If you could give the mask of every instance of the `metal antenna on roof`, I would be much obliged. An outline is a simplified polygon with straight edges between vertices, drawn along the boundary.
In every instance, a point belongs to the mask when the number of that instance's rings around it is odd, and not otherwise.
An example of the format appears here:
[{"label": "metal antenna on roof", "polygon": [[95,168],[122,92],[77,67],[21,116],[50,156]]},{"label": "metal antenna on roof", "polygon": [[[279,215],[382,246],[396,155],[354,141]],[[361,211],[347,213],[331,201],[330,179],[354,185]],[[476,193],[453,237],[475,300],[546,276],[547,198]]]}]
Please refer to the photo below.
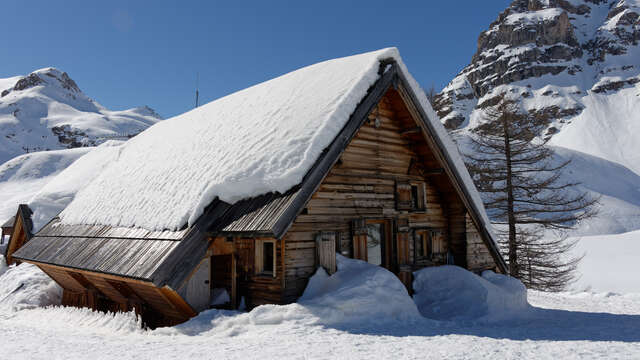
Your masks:
[{"label": "metal antenna on roof", "polygon": [[198,91],[199,85],[199,72],[197,73],[196,84],[196,92],[195,107],[197,108],[199,105],[199,89]]}]

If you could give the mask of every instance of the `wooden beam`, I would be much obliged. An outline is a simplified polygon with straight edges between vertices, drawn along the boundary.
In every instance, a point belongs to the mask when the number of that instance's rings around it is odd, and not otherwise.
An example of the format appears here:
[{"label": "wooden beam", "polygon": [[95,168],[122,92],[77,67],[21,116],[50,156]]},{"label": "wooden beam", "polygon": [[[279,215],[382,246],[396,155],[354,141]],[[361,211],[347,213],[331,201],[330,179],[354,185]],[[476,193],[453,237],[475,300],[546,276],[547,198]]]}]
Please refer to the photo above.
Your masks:
[{"label": "wooden beam", "polygon": [[422,131],[420,127],[412,127],[414,128],[405,129],[400,132],[403,136],[404,135],[415,133],[421,133],[421,131]]}]

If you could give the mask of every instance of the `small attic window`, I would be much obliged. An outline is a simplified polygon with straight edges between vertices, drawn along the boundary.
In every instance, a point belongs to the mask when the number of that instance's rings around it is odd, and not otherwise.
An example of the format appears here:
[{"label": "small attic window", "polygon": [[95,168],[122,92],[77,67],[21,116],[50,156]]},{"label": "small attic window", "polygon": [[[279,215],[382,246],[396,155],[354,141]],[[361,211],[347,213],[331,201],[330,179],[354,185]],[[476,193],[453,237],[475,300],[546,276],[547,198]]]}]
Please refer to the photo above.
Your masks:
[{"label": "small attic window", "polygon": [[426,208],[426,186],[424,182],[418,181],[414,181],[410,182],[396,182],[396,206],[397,210],[416,211],[424,211]]},{"label": "small attic window", "polygon": [[426,199],[425,182],[414,182],[410,184],[411,188],[411,200],[412,210],[418,211],[425,210],[426,206]]}]

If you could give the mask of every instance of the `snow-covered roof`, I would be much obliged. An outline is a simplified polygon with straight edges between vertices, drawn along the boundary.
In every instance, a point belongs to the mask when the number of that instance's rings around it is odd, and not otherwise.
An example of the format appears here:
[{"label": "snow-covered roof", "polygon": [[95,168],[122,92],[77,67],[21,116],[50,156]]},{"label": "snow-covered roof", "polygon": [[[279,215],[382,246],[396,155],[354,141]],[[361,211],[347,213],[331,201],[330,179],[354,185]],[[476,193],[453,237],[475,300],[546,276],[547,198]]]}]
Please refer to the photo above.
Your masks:
[{"label": "snow-covered roof", "polygon": [[417,83],[408,72],[395,47],[327,61],[303,68],[219,99],[181,115],[158,123],[121,146],[118,158],[107,166],[96,179],[79,192],[60,217],[64,224],[95,224],[144,228],[150,230],[176,230],[195,222],[208,204],[217,198],[229,203],[271,192],[284,193],[300,183],[322,153],[342,129],[368,90],[381,77],[378,72],[381,60],[394,59],[414,92],[470,194],[486,225],[490,224],[486,217],[479,197],[455,146]]}]

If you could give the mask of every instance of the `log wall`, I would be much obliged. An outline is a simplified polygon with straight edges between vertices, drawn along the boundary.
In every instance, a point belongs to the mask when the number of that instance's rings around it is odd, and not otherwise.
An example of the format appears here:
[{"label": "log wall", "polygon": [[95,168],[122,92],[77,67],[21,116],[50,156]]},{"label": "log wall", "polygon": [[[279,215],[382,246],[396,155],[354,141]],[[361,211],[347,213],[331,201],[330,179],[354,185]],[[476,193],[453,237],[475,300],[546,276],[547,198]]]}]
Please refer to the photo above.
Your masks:
[{"label": "log wall", "polygon": [[497,266],[492,256],[483,241],[477,229],[471,220],[471,219],[467,214],[466,219],[466,247],[467,269],[477,272],[490,269],[496,271],[498,270]]}]

